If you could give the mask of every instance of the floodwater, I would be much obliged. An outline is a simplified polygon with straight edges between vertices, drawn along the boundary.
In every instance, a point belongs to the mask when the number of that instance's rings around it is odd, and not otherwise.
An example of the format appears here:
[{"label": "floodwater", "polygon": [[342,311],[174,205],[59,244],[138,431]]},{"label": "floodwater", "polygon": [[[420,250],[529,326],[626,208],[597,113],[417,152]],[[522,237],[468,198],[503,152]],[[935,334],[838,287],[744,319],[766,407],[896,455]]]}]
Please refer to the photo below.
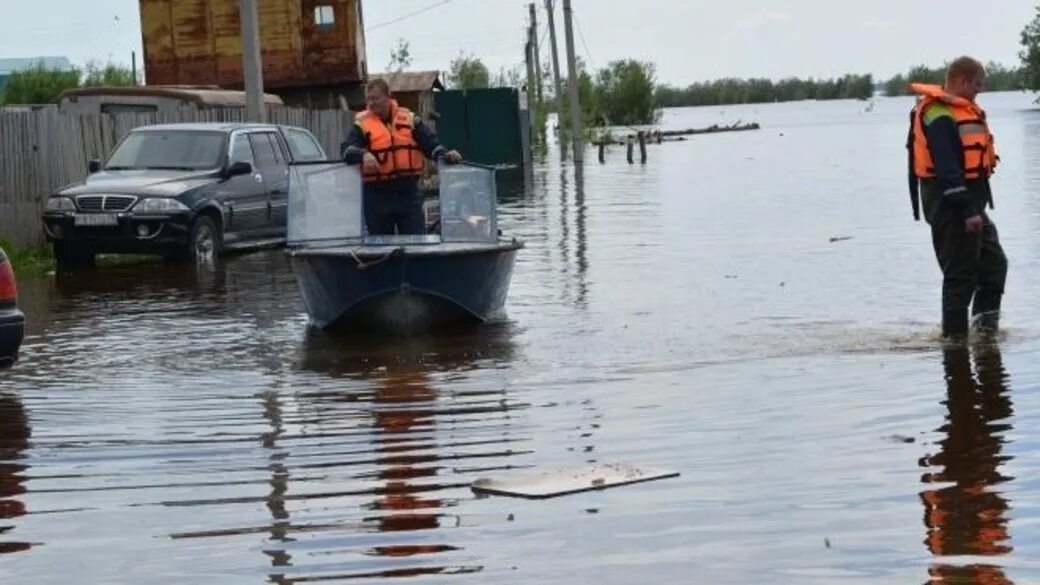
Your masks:
[{"label": "floodwater", "polygon": [[[662,123],[668,129],[757,120],[764,129],[651,146],[647,165],[629,165],[618,148],[600,166],[591,150],[580,174],[550,151],[534,171],[530,190],[507,188],[501,194],[504,230],[527,240],[514,274],[508,321],[468,334],[413,340],[345,339],[309,330],[285,256],[279,250],[235,257],[206,270],[153,265],[108,268],[22,282],[22,302],[31,322],[22,363],[0,375],[0,579],[13,583],[193,583],[258,584],[383,582],[387,577],[408,583],[880,583],[1040,583],[1040,308],[1040,117],[1027,94],[983,95],[1004,159],[995,183],[996,220],[1011,263],[1004,334],[999,343],[944,350],[938,341],[939,279],[926,226],[912,222],[905,184],[906,99],[668,110]],[[477,478],[582,465],[591,462],[618,462],[679,470],[679,478],[542,501],[475,496],[467,486]]]}]

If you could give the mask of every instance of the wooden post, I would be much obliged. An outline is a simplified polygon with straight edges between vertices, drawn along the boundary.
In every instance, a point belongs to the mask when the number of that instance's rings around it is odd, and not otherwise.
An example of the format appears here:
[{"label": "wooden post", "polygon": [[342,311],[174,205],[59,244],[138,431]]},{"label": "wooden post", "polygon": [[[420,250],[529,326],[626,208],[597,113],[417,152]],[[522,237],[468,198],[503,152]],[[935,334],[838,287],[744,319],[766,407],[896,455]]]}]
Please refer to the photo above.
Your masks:
[{"label": "wooden post", "polygon": [[540,53],[538,41],[538,30],[535,4],[530,2],[529,8],[532,44],[532,54],[534,63],[535,75],[535,94],[540,105],[543,98],[542,89],[542,75],[540,59]]},{"label": "wooden post", "polygon": [[256,0],[240,0],[240,25],[242,38],[244,83],[247,101],[246,113],[248,121],[255,122],[265,122],[266,113],[263,95],[262,63],[260,50],[259,31],[259,25]]},{"label": "wooden post", "polygon": [[526,92],[527,100],[527,107],[529,115],[529,127],[531,134],[531,141],[534,142],[535,138],[536,122],[534,113],[535,105],[534,74],[534,69],[532,51],[533,44],[532,39],[534,35],[530,26],[528,26],[528,37],[525,46],[525,57],[527,80],[527,88]]},{"label": "wooden post", "polygon": [[629,164],[634,164],[634,142],[630,136],[626,141],[627,143],[627,160]]},{"label": "wooden post", "polygon": [[573,18],[571,4],[571,0],[563,0],[564,8],[564,21],[569,74],[569,81],[568,85],[570,100],[571,134],[573,145],[575,163],[583,163],[583,144],[580,101],[578,93],[579,73],[577,69],[573,28]]},{"label": "wooden post", "polygon": [[598,157],[600,164],[605,163],[605,149],[606,143],[604,138],[598,143]]},{"label": "wooden post", "polygon": [[[555,97],[557,118],[557,127],[562,129],[564,125],[563,118],[564,114],[563,107],[563,91],[560,74],[559,60],[554,15],[554,0],[545,0],[545,4],[548,17],[548,24],[551,46],[553,77],[554,75],[554,84],[553,88]],[[561,145],[561,155],[566,156],[567,149]]]},{"label": "wooden post", "polygon": [[638,131],[638,138],[640,149],[640,159],[642,164],[645,164],[647,162],[647,158],[646,137],[644,131]]}]

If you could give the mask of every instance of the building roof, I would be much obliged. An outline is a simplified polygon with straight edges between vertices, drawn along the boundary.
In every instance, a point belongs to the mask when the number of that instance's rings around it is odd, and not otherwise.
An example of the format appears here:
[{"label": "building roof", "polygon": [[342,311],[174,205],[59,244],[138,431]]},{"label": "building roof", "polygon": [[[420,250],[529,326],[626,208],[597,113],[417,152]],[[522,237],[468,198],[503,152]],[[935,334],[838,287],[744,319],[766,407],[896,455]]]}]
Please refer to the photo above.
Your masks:
[{"label": "building roof", "polygon": [[66,71],[72,70],[74,68],[72,63],[65,57],[59,56],[55,57],[41,56],[43,57],[21,58],[14,58],[0,59],[0,74],[7,74],[32,68],[40,64],[49,69],[56,69]]},{"label": "building roof", "polygon": [[369,75],[369,80],[377,78],[386,80],[390,87],[391,93],[404,92],[421,92],[430,91],[434,89],[445,89],[439,78],[439,71],[422,71],[410,72],[400,71],[402,72],[384,73],[375,73]]},{"label": "building roof", "polygon": [[[61,100],[74,97],[97,96],[161,97],[169,98],[192,102],[200,106],[207,106],[211,107],[228,106],[246,107],[246,94],[242,91],[192,87],[188,86],[130,86],[128,87],[95,87],[71,89],[61,93]],[[284,105],[280,97],[270,94],[264,94],[264,102],[268,105]]]}]

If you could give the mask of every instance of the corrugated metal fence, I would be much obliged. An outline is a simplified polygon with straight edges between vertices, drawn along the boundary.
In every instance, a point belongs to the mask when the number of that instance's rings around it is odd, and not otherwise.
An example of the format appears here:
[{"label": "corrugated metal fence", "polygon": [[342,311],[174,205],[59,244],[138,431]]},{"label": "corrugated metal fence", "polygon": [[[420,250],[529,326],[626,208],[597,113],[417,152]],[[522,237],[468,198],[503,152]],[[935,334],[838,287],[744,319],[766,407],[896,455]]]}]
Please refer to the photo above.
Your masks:
[{"label": "corrugated metal fence", "polygon": [[[60,187],[85,178],[89,159],[106,159],[123,134],[136,127],[153,124],[181,122],[241,122],[245,112],[240,108],[200,110],[186,108],[175,114],[150,113],[85,116],[63,114],[55,109],[21,113],[0,113],[0,239],[8,239],[21,247],[44,241],[39,218],[47,197]],[[314,110],[274,107],[268,110],[268,122],[307,128],[317,137],[330,157],[336,157],[351,119],[345,112],[338,110]]]}]

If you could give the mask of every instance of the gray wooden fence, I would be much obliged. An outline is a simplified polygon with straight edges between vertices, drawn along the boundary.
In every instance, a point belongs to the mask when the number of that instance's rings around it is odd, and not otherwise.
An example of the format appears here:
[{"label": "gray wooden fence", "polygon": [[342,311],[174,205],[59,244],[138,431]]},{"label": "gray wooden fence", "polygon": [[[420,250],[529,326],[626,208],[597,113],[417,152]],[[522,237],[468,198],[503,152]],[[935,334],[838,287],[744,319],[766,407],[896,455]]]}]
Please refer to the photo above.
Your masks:
[{"label": "gray wooden fence", "polygon": [[[245,111],[240,108],[201,110],[186,108],[174,114],[157,113],[102,115],[64,115],[54,108],[30,112],[0,113],[0,239],[7,239],[20,246],[32,245],[44,241],[39,218],[47,197],[62,186],[81,180],[86,176],[88,163],[92,159],[106,159],[123,135],[133,128],[145,125],[180,122],[241,122]],[[340,144],[351,121],[349,114],[339,110],[314,110],[274,107],[268,110],[268,122],[307,128],[317,137],[330,157],[338,156]]]}]

